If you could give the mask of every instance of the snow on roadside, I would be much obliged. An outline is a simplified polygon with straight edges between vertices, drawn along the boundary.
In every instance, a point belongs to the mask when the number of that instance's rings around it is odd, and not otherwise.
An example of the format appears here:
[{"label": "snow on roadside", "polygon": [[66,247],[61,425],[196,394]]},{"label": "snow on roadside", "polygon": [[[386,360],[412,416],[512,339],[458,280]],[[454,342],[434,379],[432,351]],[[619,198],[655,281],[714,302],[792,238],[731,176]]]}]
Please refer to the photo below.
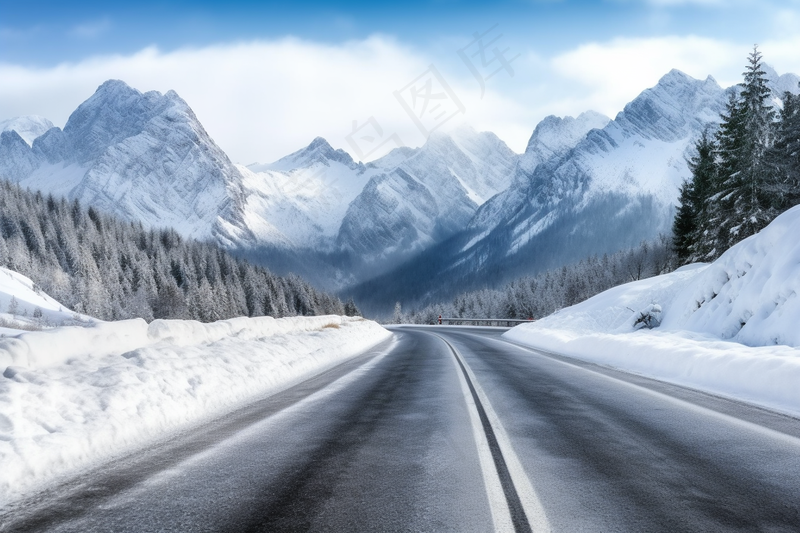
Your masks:
[{"label": "snow on roadside", "polygon": [[[800,416],[800,326],[800,242],[796,237],[800,224],[800,207],[795,207],[778,217],[764,230],[734,246],[711,265],[691,265],[672,273],[615,287],[579,304],[562,310],[535,323],[517,326],[505,334],[505,338],[519,343],[761,405]],[[639,319],[644,316],[660,320],[660,325],[652,329],[643,328]]]},{"label": "snow on roadside", "polygon": [[247,402],[319,372],[361,352],[392,336],[373,321],[339,316],[276,318],[267,317],[230,319],[206,325],[195,321],[157,320],[148,325],[143,319],[101,323],[91,327],[64,327],[0,339],[0,455],[0,509],[25,494],[59,478],[102,461]]}]

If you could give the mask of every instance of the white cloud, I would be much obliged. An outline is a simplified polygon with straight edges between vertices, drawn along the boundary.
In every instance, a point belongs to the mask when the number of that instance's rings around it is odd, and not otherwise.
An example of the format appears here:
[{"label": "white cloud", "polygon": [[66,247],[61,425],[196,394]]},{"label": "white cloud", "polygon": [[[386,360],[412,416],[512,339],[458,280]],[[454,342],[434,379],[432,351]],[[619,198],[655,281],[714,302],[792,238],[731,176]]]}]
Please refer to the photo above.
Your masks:
[{"label": "white cloud", "polygon": [[800,36],[781,40],[770,40],[763,43],[759,44],[759,49],[763,55],[764,61],[772,66],[780,73],[793,72],[791,73],[800,74],[800,54],[797,53],[800,48]]},{"label": "white cloud", "polygon": [[[293,39],[230,44],[165,52],[150,47],[132,55],[104,56],[44,69],[0,63],[0,119],[26,114],[43,115],[62,127],[71,112],[108,78],[121,79],[141,91],[174,89],[188,102],[213,138],[236,162],[270,162],[306,145],[318,134],[358,158],[346,139],[355,119],[361,124],[371,116],[379,122],[387,136],[396,132],[407,145],[418,146],[425,140],[392,94],[425,71],[433,61],[465,107],[466,113],[455,117],[443,129],[467,122],[477,129],[494,131],[516,151],[522,151],[536,123],[547,114],[574,115],[591,108],[613,117],[624,105],[674,67],[700,79],[712,74],[723,86],[738,83],[751,43],[736,43],[700,37],[619,38],[606,42],[584,44],[550,59],[527,51],[514,63],[515,77],[502,73],[489,80],[482,100],[478,84],[454,53],[431,58],[390,38],[375,36],[334,46]],[[800,72],[800,60],[795,52],[800,46],[800,38],[789,37],[761,44],[766,61],[780,72]],[[376,151],[367,160],[382,154]]]},{"label": "white cloud", "polygon": [[[36,69],[13,65],[0,65],[0,117],[39,113],[62,127],[70,113],[104,81],[112,78],[121,79],[141,91],[174,89],[187,101],[214,139],[234,160],[246,163],[272,161],[304,146],[318,135],[326,137],[333,145],[354,153],[346,140],[354,119],[362,123],[373,115],[388,134],[397,132],[406,145],[420,145],[424,139],[392,94],[426,70],[431,59],[388,38],[376,36],[364,40],[331,46],[289,38],[270,42],[261,41],[164,52],[151,47],[129,56],[104,56],[46,69]],[[509,133],[518,138],[514,144],[521,149],[535,124],[519,125],[526,115],[517,105],[488,88],[482,101],[476,83],[463,66],[447,71],[443,64],[442,73],[464,104],[467,112],[454,118],[446,127],[452,127],[465,119],[479,129],[491,129],[503,137]]]},{"label": "white cloud", "polygon": [[673,36],[641,39],[618,38],[609,42],[584,44],[573,50],[553,58],[552,63],[554,69],[563,77],[577,81],[582,85],[583,96],[576,98],[572,105],[581,105],[613,116],[619,110],[645,88],[655,85],[662,76],[674,67],[700,80],[711,74],[724,87],[738,82],[747,55],[752,45],[742,44],[696,36],[680,37]]}]

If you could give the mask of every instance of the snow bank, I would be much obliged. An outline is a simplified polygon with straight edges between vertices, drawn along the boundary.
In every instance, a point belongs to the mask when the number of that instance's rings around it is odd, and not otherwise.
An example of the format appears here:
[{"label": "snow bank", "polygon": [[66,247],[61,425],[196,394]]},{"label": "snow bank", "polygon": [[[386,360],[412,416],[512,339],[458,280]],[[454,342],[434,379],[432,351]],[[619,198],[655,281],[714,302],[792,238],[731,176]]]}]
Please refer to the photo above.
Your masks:
[{"label": "snow bank", "polygon": [[[531,324],[520,325],[505,334],[506,338],[533,347],[603,364],[800,415],[800,302],[797,297],[800,287],[800,243],[796,236],[800,226],[800,206],[784,213],[758,234],[736,244],[711,265],[691,265],[670,274],[615,287],[590,299]],[[647,329],[641,317],[655,318],[655,329]]]},{"label": "snow bank", "polygon": [[149,324],[142,320],[100,323],[92,327],[63,327],[0,340],[0,458],[0,507],[58,477],[66,475],[195,423],[314,374],[367,349],[392,335],[375,323],[358,318],[325,316],[273,319],[268,317],[231,319],[208,324],[191,321],[155,321]]},{"label": "snow bank", "polygon": [[759,233],[743,241],[730,249],[700,274],[695,281],[675,296],[675,301],[663,325],[667,328],[709,333],[720,338],[730,339],[751,346],[786,345],[800,348],[800,300],[797,296],[800,291],[800,205],[781,215]]}]

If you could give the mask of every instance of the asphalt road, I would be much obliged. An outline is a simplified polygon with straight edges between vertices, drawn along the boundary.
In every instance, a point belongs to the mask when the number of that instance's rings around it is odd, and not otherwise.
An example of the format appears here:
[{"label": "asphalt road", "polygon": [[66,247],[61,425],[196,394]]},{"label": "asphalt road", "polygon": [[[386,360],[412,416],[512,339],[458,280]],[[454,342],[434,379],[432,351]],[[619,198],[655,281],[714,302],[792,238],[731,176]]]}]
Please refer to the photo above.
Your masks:
[{"label": "asphalt road", "polygon": [[394,340],[306,382],[96,470],[52,490],[1,517],[0,531],[234,531],[541,531],[800,531],[800,420],[682,388],[553,355],[539,353],[501,341],[499,329],[443,328],[396,328]]}]

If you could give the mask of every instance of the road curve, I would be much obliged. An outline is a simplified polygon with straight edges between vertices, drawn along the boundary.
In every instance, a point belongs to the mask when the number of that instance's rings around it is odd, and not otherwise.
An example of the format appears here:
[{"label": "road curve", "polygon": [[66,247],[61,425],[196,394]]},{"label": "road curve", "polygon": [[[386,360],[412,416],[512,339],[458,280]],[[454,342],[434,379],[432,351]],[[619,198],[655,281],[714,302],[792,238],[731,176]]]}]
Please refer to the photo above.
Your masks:
[{"label": "road curve", "polygon": [[303,383],[93,471],[0,515],[0,531],[243,531],[593,531],[800,531],[800,422],[792,418],[682,388],[550,354],[543,354],[502,341],[499,328],[401,327],[392,341]]},{"label": "road curve", "polygon": [[800,421],[748,405],[559,356],[548,355],[506,343],[469,329],[435,329],[461,353],[499,418],[544,509],[551,530],[568,532],[595,531],[665,532],[694,531],[800,531]]}]

